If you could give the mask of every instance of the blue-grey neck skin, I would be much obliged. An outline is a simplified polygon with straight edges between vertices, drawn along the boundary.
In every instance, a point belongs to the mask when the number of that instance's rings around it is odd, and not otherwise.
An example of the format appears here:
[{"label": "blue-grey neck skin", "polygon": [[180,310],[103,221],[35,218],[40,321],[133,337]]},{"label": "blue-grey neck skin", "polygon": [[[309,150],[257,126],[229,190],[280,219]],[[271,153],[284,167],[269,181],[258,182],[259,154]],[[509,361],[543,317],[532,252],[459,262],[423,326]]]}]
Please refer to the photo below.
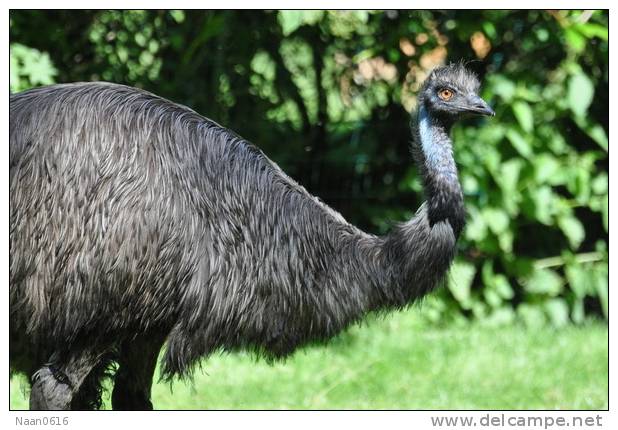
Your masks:
[{"label": "blue-grey neck skin", "polygon": [[423,104],[421,104],[418,113],[418,123],[415,153],[417,163],[423,178],[428,207],[429,220],[431,225],[444,220],[449,222],[456,236],[459,236],[465,221],[465,212],[462,191],[459,183],[456,165],[452,153],[452,144],[449,134],[451,126],[449,119],[432,117]]}]

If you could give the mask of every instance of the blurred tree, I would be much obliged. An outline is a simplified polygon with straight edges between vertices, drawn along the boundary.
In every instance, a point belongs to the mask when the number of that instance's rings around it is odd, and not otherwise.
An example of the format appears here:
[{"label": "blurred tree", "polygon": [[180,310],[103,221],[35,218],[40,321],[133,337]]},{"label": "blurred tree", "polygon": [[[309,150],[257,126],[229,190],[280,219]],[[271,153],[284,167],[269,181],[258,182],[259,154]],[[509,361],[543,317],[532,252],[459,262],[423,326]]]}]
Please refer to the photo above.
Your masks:
[{"label": "blurred tree", "polygon": [[406,220],[422,201],[420,182],[409,153],[409,115],[415,108],[415,94],[430,69],[445,62],[463,60],[484,79],[484,96],[494,103],[497,117],[481,128],[460,125],[453,132],[470,221],[447,287],[426,303],[426,315],[437,322],[476,317],[490,324],[508,323],[518,319],[528,324],[583,322],[586,316],[608,314],[608,15],[606,11],[259,11],[10,11],[11,91],[57,82],[105,80],[141,87],[187,105],[255,142],[288,173],[354,223],[378,234],[388,230],[388,220]]}]

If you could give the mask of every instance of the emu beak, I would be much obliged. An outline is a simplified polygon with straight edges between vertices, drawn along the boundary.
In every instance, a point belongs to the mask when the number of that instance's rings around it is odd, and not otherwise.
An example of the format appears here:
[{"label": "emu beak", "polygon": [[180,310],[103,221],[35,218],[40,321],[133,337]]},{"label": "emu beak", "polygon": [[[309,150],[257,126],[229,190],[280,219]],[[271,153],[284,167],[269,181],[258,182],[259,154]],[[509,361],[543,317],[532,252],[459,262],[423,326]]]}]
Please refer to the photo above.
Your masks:
[{"label": "emu beak", "polygon": [[483,99],[476,95],[471,95],[466,98],[466,105],[465,110],[471,113],[480,115],[495,116],[495,112],[493,110]]}]

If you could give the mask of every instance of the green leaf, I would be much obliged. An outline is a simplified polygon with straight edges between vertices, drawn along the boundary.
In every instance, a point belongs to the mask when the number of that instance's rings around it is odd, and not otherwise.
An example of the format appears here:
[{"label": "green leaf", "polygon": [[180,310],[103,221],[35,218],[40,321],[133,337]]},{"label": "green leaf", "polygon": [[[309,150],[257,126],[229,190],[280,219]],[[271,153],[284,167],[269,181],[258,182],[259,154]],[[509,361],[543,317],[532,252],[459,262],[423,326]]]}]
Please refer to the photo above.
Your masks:
[{"label": "green leaf", "polygon": [[525,278],[530,277],[535,269],[533,260],[523,255],[513,256],[515,255],[505,256],[505,260],[508,261],[509,274],[512,274],[520,278]]},{"label": "green leaf", "polygon": [[578,53],[582,52],[586,45],[586,38],[580,33],[571,26],[566,28],[564,32],[566,41],[575,52]]},{"label": "green leaf", "polygon": [[261,51],[255,54],[251,62],[251,69],[256,73],[263,76],[267,81],[273,81],[275,77],[276,71],[276,65],[268,53]]},{"label": "green leaf", "polygon": [[282,30],[284,36],[288,36],[301,26],[303,23],[303,11],[295,10],[282,10],[278,12],[278,20],[281,26]]},{"label": "green leaf", "polygon": [[517,313],[524,322],[525,325],[529,327],[539,327],[545,325],[546,321],[546,317],[545,314],[540,307],[525,303],[521,303],[517,308]]},{"label": "green leaf", "polygon": [[527,292],[537,294],[542,294],[552,296],[556,296],[562,291],[563,283],[562,279],[555,271],[548,269],[538,269],[533,273],[532,277],[527,280],[525,287]]},{"label": "green leaf", "polygon": [[553,326],[558,327],[562,327],[569,323],[569,310],[567,305],[564,299],[560,299],[559,298],[548,300],[545,304],[545,309]]},{"label": "green leaf", "polygon": [[512,146],[525,158],[530,158],[532,155],[532,149],[530,144],[519,132],[512,128],[507,130],[506,135],[507,139],[511,142]]},{"label": "green leaf", "polygon": [[585,313],[584,302],[581,298],[577,298],[572,305],[572,308],[571,317],[574,323],[579,324],[583,323],[585,318]]},{"label": "green leaf", "polygon": [[491,172],[494,179],[501,189],[502,195],[503,207],[510,216],[516,216],[520,211],[521,194],[518,189],[519,178],[523,165],[521,158],[517,157],[502,163],[501,168]]},{"label": "green leaf", "polygon": [[594,23],[578,23],[573,26],[580,33],[586,37],[590,39],[590,38],[597,37],[605,41],[608,41],[608,28],[602,25]]},{"label": "green leaf", "polygon": [[554,195],[551,188],[547,186],[541,186],[531,191],[531,196],[534,203],[534,215],[537,220],[542,223],[548,225],[552,225],[552,216],[554,205],[555,196]]},{"label": "green leaf", "polygon": [[562,216],[558,218],[558,224],[560,228],[566,236],[570,244],[572,249],[575,250],[578,248],[585,237],[585,231],[583,226],[581,222],[575,217],[571,215],[566,216]]},{"label": "green leaf", "polygon": [[482,301],[479,300],[472,303],[472,309],[471,309],[473,314],[476,319],[482,319],[486,317],[488,309],[487,304]]},{"label": "green leaf", "polygon": [[509,222],[509,218],[505,211],[500,209],[492,208],[487,208],[483,210],[483,216],[487,223],[490,229],[497,235],[503,232],[508,228]]},{"label": "green leaf", "polygon": [[324,11],[322,10],[303,10],[303,19],[304,23],[310,25],[314,25],[320,21],[322,19],[324,15]]},{"label": "green leaf", "polygon": [[493,23],[489,21],[484,21],[482,25],[485,33],[488,37],[490,39],[495,39],[497,36],[497,32],[495,27]]},{"label": "green leaf", "polygon": [[185,19],[185,15],[183,10],[172,10],[169,12],[173,19],[178,23],[182,23]]},{"label": "green leaf", "polygon": [[569,78],[567,100],[571,109],[576,116],[583,117],[586,113],[593,99],[594,93],[594,85],[588,76],[581,72],[579,72]]},{"label": "green leaf", "polygon": [[495,175],[495,179],[498,184],[501,188],[504,193],[511,193],[516,191],[519,178],[520,172],[523,166],[522,160],[518,158],[513,158],[509,160],[504,162],[501,167],[501,172],[496,172],[499,173]]},{"label": "green leaf", "polygon": [[595,286],[599,299],[604,316],[608,318],[609,297],[608,296],[608,267],[606,262],[596,264],[595,277],[596,281]]},{"label": "green leaf", "polygon": [[555,178],[561,175],[560,168],[561,170],[561,165],[557,158],[550,153],[541,153],[536,156],[533,161],[534,165],[535,179],[538,184],[545,183],[555,184]]},{"label": "green leaf", "polygon": [[571,263],[565,269],[565,274],[571,289],[575,294],[577,298],[582,299],[586,296],[594,294],[595,291],[594,286],[595,279],[594,274],[589,268],[581,264]]},{"label": "green leaf", "polygon": [[516,87],[514,83],[510,80],[506,78],[501,75],[496,75],[495,77],[491,78],[490,83],[492,84],[492,88],[493,92],[501,97],[507,103],[511,101],[516,91]]},{"label": "green leaf", "polygon": [[605,231],[607,232],[609,231],[608,227],[609,219],[608,208],[609,206],[608,195],[609,194],[605,195],[603,199],[603,203],[601,209],[602,220]]},{"label": "green leaf", "polygon": [[561,155],[568,153],[569,146],[566,141],[564,136],[556,130],[552,130],[552,132],[546,141],[549,148],[554,154]]},{"label": "green leaf", "polygon": [[516,95],[520,100],[524,100],[535,103],[539,102],[544,100],[540,94],[541,90],[540,88],[533,88],[528,85],[526,85],[521,81],[516,88]]},{"label": "green leaf", "polygon": [[548,40],[549,36],[549,31],[545,28],[539,28],[535,30],[535,36],[536,34],[538,40],[542,42],[546,42]]},{"label": "green leaf", "polygon": [[478,192],[479,190],[479,184],[477,179],[473,176],[466,175],[461,177],[461,183],[464,194],[474,194]]},{"label": "green leaf", "polygon": [[587,206],[591,193],[591,183],[592,179],[591,175],[592,173],[591,168],[585,165],[585,161],[580,157],[577,165],[573,166],[575,171],[572,174],[571,181],[568,185],[573,192],[578,202]]},{"label": "green leaf", "polygon": [[487,260],[483,263],[482,270],[482,281],[485,286],[489,286],[493,285],[494,272],[493,269],[493,263],[491,260]]},{"label": "green leaf", "polygon": [[500,274],[496,274],[493,279],[493,286],[498,295],[502,298],[508,300],[514,297],[514,293],[512,288],[505,275]]},{"label": "green leaf", "polygon": [[278,12],[278,20],[281,26],[284,37],[291,34],[304,24],[309,24],[311,25],[317,23],[322,18],[324,11],[318,10],[282,10]]},{"label": "green leaf", "polygon": [[448,287],[451,292],[457,301],[466,309],[470,299],[470,292],[473,279],[476,272],[474,265],[463,261],[455,261],[450,272],[451,275],[449,280]]},{"label": "green leaf", "polygon": [[10,90],[13,92],[17,92],[21,90],[19,71],[19,65],[18,61],[15,57],[11,50],[10,61],[10,65],[9,69],[10,73]]},{"label": "green leaf", "polygon": [[471,209],[469,212],[469,219],[465,229],[465,234],[468,239],[472,241],[479,242],[483,240],[487,235],[487,225],[484,219],[478,211]]},{"label": "green leaf", "polygon": [[608,176],[605,172],[601,172],[593,179],[591,187],[592,187],[592,191],[596,194],[601,195],[605,195],[608,191]]},{"label": "green leaf", "polygon": [[585,130],[589,137],[593,140],[602,148],[606,151],[608,151],[608,138],[606,133],[602,126],[598,124],[588,127]]},{"label": "green leaf", "polygon": [[608,150],[608,138],[606,133],[603,127],[599,124],[592,124],[588,117],[582,116],[573,118],[578,127],[583,131],[596,143],[607,152]]},{"label": "green leaf", "polygon": [[528,132],[532,131],[534,122],[532,109],[530,108],[529,104],[523,101],[518,101],[513,104],[512,108],[515,116],[524,131]]},{"label": "green leaf", "polygon": [[489,289],[487,288],[483,290],[483,295],[485,299],[485,300],[492,308],[496,308],[500,306],[502,303],[502,299],[498,293],[493,289]]},{"label": "green leaf", "polygon": [[485,287],[483,290],[483,295],[487,303],[493,308],[497,308],[501,306],[504,300],[510,300],[513,296],[513,291],[505,275],[501,274],[495,274],[493,270],[493,265],[490,261],[486,261],[483,265],[482,270],[482,280]]},{"label": "green leaf", "polygon": [[506,253],[508,253],[512,252],[512,248],[514,236],[512,231],[508,230],[506,230],[498,236],[498,240],[500,248],[500,249]]},{"label": "green leaf", "polygon": [[500,154],[493,146],[488,148],[484,148],[483,155],[481,159],[486,167],[490,172],[495,173],[499,169],[500,165]]},{"label": "green leaf", "polygon": [[49,54],[18,44],[13,44],[11,47],[11,57],[13,57],[12,65],[15,69],[13,73],[13,80],[17,77],[25,77],[27,82],[18,85],[21,87],[29,87],[39,85],[48,85],[54,83],[54,78],[58,73],[51,61]]},{"label": "green leaf", "polygon": [[493,310],[483,321],[483,325],[494,327],[506,326],[512,324],[515,319],[515,315],[514,311],[511,307],[507,306],[503,306]]}]

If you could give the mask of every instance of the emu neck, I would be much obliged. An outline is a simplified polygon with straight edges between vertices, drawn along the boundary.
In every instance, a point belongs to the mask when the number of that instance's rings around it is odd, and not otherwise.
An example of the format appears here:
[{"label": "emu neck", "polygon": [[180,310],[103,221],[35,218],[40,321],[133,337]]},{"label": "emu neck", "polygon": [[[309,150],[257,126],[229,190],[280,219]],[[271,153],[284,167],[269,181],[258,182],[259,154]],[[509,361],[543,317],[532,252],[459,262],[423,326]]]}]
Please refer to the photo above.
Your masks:
[{"label": "emu neck", "polygon": [[439,118],[432,117],[422,104],[418,113],[418,130],[417,143],[418,147],[416,160],[423,178],[425,192],[428,204],[428,216],[431,225],[445,220],[449,222],[456,236],[459,236],[464,224],[465,213],[461,188],[459,183],[456,165],[452,153],[452,143],[449,135],[451,124],[446,120]]}]

